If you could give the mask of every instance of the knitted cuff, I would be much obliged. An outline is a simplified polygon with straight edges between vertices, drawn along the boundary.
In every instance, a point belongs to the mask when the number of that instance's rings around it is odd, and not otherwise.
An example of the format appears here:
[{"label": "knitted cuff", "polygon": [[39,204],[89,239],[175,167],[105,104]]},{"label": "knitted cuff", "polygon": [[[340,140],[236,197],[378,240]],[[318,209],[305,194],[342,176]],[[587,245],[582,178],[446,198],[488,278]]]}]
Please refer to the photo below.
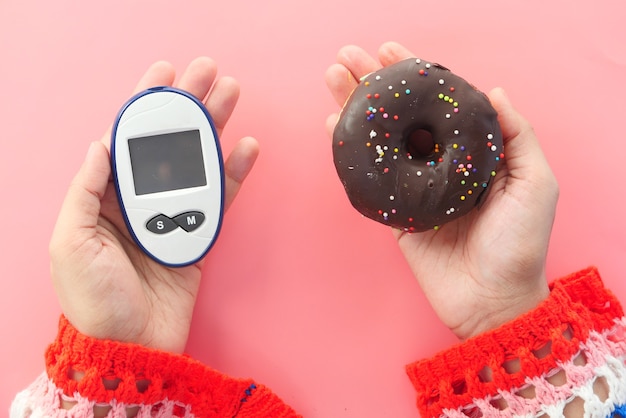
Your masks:
[{"label": "knitted cuff", "polygon": [[[623,310],[614,295],[604,288],[597,270],[589,268],[556,281],[550,285],[551,295],[535,309],[500,327],[467,340],[428,359],[407,365],[407,373],[418,393],[417,406],[423,417],[456,416],[489,416],[506,408],[512,409],[509,413],[528,413],[535,401],[537,408],[548,400],[539,398],[547,392],[540,387],[556,369],[564,370],[571,365],[582,363],[587,365],[578,370],[577,380],[593,385],[594,375],[609,357],[623,358],[625,352]],[[568,382],[560,395],[552,391],[550,396],[560,396],[571,400],[573,382]],[[589,355],[577,360],[581,352],[600,352],[604,357],[593,358]],[[520,389],[532,388],[531,396]]]},{"label": "knitted cuff", "polygon": [[[65,398],[86,399],[101,405],[138,406],[143,409],[161,408],[165,402],[175,402],[174,416],[223,416],[227,417],[242,416],[272,416],[255,413],[252,409],[259,411],[275,411],[277,416],[295,416],[294,412],[264,386],[255,384],[252,380],[234,379],[212,369],[189,357],[147,348],[139,345],[91,338],[78,332],[64,316],[60,318],[58,337],[46,352],[46,365],[48,377],[63,391]],[[75,372],[85,375],[79,380],[74,380]]]}]

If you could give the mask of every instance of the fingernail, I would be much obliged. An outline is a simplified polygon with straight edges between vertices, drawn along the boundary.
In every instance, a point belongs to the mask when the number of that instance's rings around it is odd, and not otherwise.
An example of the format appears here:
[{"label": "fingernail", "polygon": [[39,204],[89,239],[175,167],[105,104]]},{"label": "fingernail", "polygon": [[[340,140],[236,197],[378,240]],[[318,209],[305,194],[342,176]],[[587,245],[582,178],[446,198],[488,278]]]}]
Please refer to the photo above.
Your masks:
[{"label": "fingernail", "polygon": [[87,152],[85,156],[85,160],[90,160],[92,157],[95,151],[95,147],[96,143],[95,142],[91,142],[89,146]]},{"label": "fingernail", "polygon": [[510,104],[510,100],[506,92],[503,88],[500,88],[500,92],[503,98],[506,102],[509,106]]},{"label": "fingernail", "polygon": [[95,141],[90,144],[86,154],[85,157],[85,161],[89,161],[89,162],[93,161],[96,156],[98,152],[98,148],[101,144],[100,145],[99,141]]}]

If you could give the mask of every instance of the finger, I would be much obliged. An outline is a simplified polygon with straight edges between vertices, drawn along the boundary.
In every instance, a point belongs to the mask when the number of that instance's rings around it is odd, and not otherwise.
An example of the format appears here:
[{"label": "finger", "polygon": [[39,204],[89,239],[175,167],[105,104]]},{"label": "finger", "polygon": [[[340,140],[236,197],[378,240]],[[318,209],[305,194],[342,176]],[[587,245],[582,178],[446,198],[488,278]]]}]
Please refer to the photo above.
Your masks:
[{"label": "finger", "polygon": [[58,248],[67,253],[75,246],[81,244],[85,240],[78,237],[82,234],[94,234],[100,212],[101,200],[106,191],[111,170],[109,159],[109,154],[105,146],[100,142],[94,142],[90,146],[86,157],[81,167],[71,183],[61,208],[51,241],[51,249]]},{"label": "finger", "polygon": [[378,52],[380,61],[383,66],[387,66],[408,58],[415,57],[413,53],[402,45],[396,42],[387,42],[382,44]]},{"label": "finger", "polygon": [[[169,62],[163,61],[157,61],[149,67],[136,85],[133,92],[135,94],[151,87],[160,86],[171,86],[175,77],[175,71],[173,66]],[[110,149],[111,133],[112,126],[110,125],[104,134],[101,139],[101,143],[105,145],[108,151]]]},{"label": "finger", "polygon": [[225,174],[225,211],[229,208],[239,191],[245,179],[251,170],[259,154],[259,145],[256,139],[249,137],[245,137],[238,142],[226,161],[224,166]]},{"label": "finger", "polygon": [[218,137],[224,128],[233,112],[239,97],[240,89],[239,84],[233,77],[222,77],[217,80],[212,90],[209,94],[206,100],[206,106],[208,111],[211,115],[218,131]]},{"label": "finger", "polygon": [[175,77],[175,71],[173,66],[169,62],[163,61],[159,61],[152,64],[146,71],[137,84],[134,90],[134,94],[151,87],[160,86],[171,86]]},{"label": "finger", "polygon": [[331,94],[339,106],[343,106],[351,93],[355,89],[358,84],[358,80],[354,76],[343,64],[332,64],[327,70],[325,74],[325,80],[328,88]]},{"label": "finger", "polygon": [[349,45],[340,49],[337,56],[337,62],[347,68],[352,74],[355,79],[358,80],[370,73],[379,69],[381,66],[377,61],[362,48],[353,45]]},{"label": "finger", "polygon": [[334,130],[337,123],[338,122],[339,114],[335,113],[330,115],[329,115],[326,120],[326,130],[328,135],[332,140],[333,136]]},{"label": "finger", "polygon": [[177,87],[190,93],[203,102],[215,80],[217,72],[217,64],[211,58],[205,57],[199,57],[191,61],[177,83]]}]

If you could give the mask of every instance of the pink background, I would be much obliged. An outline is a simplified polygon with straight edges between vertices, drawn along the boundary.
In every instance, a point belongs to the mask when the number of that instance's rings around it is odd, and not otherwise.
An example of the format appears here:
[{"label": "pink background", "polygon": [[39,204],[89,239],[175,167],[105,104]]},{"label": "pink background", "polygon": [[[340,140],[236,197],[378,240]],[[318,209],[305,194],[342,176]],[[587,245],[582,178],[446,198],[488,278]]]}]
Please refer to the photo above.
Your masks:
[{"label": "pink background", "polygon": [[0,256],[3,269],[0,294],[1,342],[0,411],[6,411],[14,394],[31,382],[43,369],[43,351],[55,334],[59,308],[49,280],[47,244],[62,198],[91,141],[101,136],[145,69],[156,59],[171,60],[181,71],[194,56],[209,55],[218,61],[221,74],[235,76],[242,84],[241,100],[222,138],[226,154],[240,136],[254,135],[263,147],[258,163],[225,220],[219,241],[209,255],[188,348],[189,354],[222,371],[266,383],[306,417],[405,417],[414,414],[414,392],[403,370],[407,363],[430,355],[456,341],[434,316],[386,228],[362,217],[351,208],[333,169],[330,141],[324,129],[325,116],[338,109],[325,87],[323,73],[343,44],[356,43],[374,54],[382,41],[398,40],[424,58],[442,63],[484,90],[503,85],[516,106],[532,122],[561,185],[561,195],[548,263],[548,274],[553,278],[592,264],[599,266],[608,285],[626,302],[626,228],[624,200],[626,93],[626,34],[623,1],[601,1],[414,1],[361,2],[353,1],[124,1],[88,2],[0,0],[0,79],[2,83],[0,177],[2,184]]}]

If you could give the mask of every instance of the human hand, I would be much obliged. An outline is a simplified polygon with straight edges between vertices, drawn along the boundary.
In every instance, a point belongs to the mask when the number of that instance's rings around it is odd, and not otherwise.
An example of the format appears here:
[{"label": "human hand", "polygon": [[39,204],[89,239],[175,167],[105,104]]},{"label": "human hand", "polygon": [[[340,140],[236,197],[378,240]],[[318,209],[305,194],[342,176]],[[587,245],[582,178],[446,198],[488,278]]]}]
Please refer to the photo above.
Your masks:
[{"label": "human hand", "polygon": [[[92,143],[82,166],[71,183],[57,221],[50,243],[51,269],[52,279],[64,314],[79,331],[92,337],[137,343],[145,346],[178,353],[183,352],[186,344],[204,261],[182,268],[169,268],[155,262],[138,248],[131,237],[121,215],[117,198],[112,182],[109,152],[110,128],[100,142]],[[215,123],[219,137],[238,100],[239,86],[236,80],[228,77],[217,78],[217,66],[210,58],[200,57],[191,62],[175,86],[186,90],[204,102]],[[255,139],[247,137],[240,140],[225,162],[225,208],[229,207],[256,159],[259,149]],[[158,85],[173,85],[176,72],[168,62],[157,62],[150,67],[138,83],[136,92]]]},{"label": "human hand", "polygon": [[[498,326],[535,307],[549,292],[545,275],[545,261],[558,198],[558,185],[530,125],[511,105],[502,89],[493,89],[488,96],[498,115],[503,134],[506,157],[495,178],[488,196],[478,210],[443,226],[438,230],[412,234],[393,229],[399,246],[430,303],[439,317],[461,340]],[[377,53],[380,63],[360,48],[353,46],[342,47],[338,55],[338,62],[330,66],[326,73],[326,81],[332,95],[340,106],[344,104],[361,77],[380,68],[415,55],[399,44],[390,42],[382,45]],[[339,114],[331,114],[327,121],[327,129],[331,137]]]}]

